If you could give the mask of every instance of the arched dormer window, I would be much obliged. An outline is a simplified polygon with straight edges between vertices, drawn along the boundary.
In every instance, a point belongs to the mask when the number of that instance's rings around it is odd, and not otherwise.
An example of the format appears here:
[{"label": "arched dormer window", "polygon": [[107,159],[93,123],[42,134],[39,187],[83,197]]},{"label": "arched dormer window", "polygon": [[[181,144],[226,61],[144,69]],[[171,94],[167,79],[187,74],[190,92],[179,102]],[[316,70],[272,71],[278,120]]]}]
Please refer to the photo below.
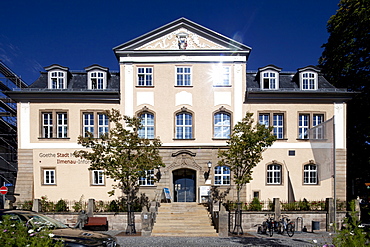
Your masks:
[{"label": "arched dormer window", "polygon": [[98,65],[94,65],[90,66],[85,68],[85,69],[87,72],[87,88],[90,90],[103,90],[107,88],[107,76],[108,68],[103,67]]},{"label": "arched dormer window", "polygon": [[318,88],[318,74],[320,71],[320,69],[314,66],[309,66],[302,68],[298,69],[299,77],[300,89],[303,90],[317,90]]},{"label": "arched dormer window", "polygon": [[279,73],[281,70],[282,69],[273,65],[269,65],[258,69],[260,70],[259,71],[260,79],[260,88],[263,90],[274,90],[279,89]]},{"label": "arched dormer window", "polygon": [[66,89],[67,87],[67,74],[69,69],[66,67],[65,67],[58,65],[52,65],[48,67],[45,67],[45,69],[48,73],[48,89]]}]

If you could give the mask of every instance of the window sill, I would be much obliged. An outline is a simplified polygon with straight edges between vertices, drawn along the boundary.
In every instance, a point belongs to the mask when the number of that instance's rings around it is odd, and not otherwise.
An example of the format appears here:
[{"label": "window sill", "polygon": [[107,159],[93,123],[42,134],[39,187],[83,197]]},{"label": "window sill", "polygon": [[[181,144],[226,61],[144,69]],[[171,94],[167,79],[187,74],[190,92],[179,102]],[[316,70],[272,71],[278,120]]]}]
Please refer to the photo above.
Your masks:
[{"label": "window sill", "polygon": [[319,186],[319,184],[303,184],[303,186]]},{"label": "window sill", "polygon": [[154,88],[154,85],[147,85],[149,86],[141,85],[136,85],[137,88]]},{"label": "window sill", "polygon": [[289,139],[287,138],[283,138],[279,139],[276,139],[276,141],[287,141]]},{"label": "window sill", "polygon": [[178,140],[185,141],[183,140],[188,140],[192,141],[196,139],[195,138],[183,139],[179,139],[175,138],[172,140],[176,140],[174,141]]},{"label": "window sill", "polygon": [[230,138],[212,138],[212,140],[230,140]]},{"label": "window sill", "polygon": [[103,187],[107,185],[104,184],[92,184],[89,186],[94,186],[95,188],[95,186],[99,187]]},{"label": "window sill", "polygon": [[283,184],[266,184],[266,186],[283,186]]},{"label": "window sill", "polygon": [[295,140],[302,141],[309,141],[311,139],[307,138],[298,138]]},{"label": "window sill", "polygon": [[42,186],[56,186],[58,184],[42,184]]},{"label": "window sill", "polygon": [[184,87],[191,88],[194,86],[192,85],[175,85],[175,87],[180,87],[180,88]]},{"label": "window sill", "polygon": [[213,85],[213,87],[232,87],[232,85]]},{"label": "window sill", "polygon": [[48,138],[40,137],[37,139],[42,140],[70,140],[70,138],[69,137],[65,138],[56,138],[52,137],[54,138]]}]

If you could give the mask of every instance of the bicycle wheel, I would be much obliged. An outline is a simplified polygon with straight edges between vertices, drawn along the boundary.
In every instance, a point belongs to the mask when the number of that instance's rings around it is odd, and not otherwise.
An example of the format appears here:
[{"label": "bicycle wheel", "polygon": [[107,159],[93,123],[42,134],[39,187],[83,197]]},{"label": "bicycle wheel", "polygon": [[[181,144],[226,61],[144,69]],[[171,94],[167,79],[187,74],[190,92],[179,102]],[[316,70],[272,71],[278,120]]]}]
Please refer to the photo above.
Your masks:
[{"label": "bicycle wheel", "polygon": [[268,226],[268,233],[271,238],[273,236],[274,226],[273,228],[273,223],[271,222]]},{"label": "bicycle wheel", "polygon": [[293,224],[288,224],[286,230],[289,237],[292,237],[294,234],[294,229],[295,231],[294,226]]}]

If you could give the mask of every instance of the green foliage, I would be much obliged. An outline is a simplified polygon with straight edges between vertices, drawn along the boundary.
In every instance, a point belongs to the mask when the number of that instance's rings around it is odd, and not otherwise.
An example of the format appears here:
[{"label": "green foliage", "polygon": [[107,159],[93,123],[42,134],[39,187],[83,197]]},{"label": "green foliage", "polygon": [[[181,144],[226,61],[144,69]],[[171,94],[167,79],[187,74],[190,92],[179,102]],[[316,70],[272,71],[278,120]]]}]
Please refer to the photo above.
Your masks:
[{"label": "green foliage", "polygon": [[366,110],[370,108],[370,75],[369,71],[370,65],[370,0],[340,0],[336,14],[331,17],[327,25],[327,29],[330,35],[327,43],[323,45],[324,50],[319,61],[320,66],[326,78],[337,87],[347,88],[351,91],[360,92],[353,97],[348,103],[348,131],[347,143],[350,143],[347,148],[348,164],[348,176],[354,180],[359,181],[355,185],[355,191],[361,195],[367,194],[364,184],[370,175],[370,111]]},{"label": "green foliage", "polygon": [[24,202],[20,204],[20,208],[26,210],[32,210],[33,205],[33,201],[31,200],[27,201],[24,201]]},{"label": "green foliage", "polygon": [[361,227],[360,223],[357,219],[356,211],[354,210],[355,208],[355,202],[354,200],[349,203],[350,211],[345,220],[344,223],[343,229],[339,231],[339,233],[335,236],[333,240],[333,244],[337,247],[351,247],[366,246],[370,246],[369,243],[369,233],[365,232],[363,228]]},{"label": "green foliage", "polygon": [[233,180],[237,188],[238,203],[240,200],[240,191],[244,185],[252,180],[252,170],[262,159],[262,154],[266,149],[268,147],[272,145],[276,138],[272,133],[272,128],[258,123],[254,125],[253,114],[251,113],[246,113],[246,116],[234,126],[230,139],[227,141],[228,149],[224,150],[219,150],[218,156],[220,160],[217,165],[224,166],[229,166],[231,171],[233,172]]},{"label": "green foliage", "polygon": [[218,186],[211,186],[210,193],[211,198],[214,202],[218,202],[223,203],[223,201],[225,198],[229,193],[231,189],[229,186],[226,190],[225,189],[222,193],[219,189]]},{"label": "green foliage", "polygon": [[[109,133],[104,135],[99,139],[94,138],[92,134],[87,135],[87,137],[79,136],[78,143],[90,150],[81,150],[74,153],[75,156],[83,158],[91,162],[90,170],[100,169],[104,170],[104,174],[117,182],[112,189],[120,188],[125,195],[129,195],[139,187],[138,181],[140,177],[145,176],[145,171],[157,168],[164,166],[161,156],[159,154],[159,148],[161,145],[160,139],[153,139],[151,140],[139,137],[138,130],[142,127],[140,118],[124,116],[122,116],[118,110],[113,109],[110,111],[106,111],[105,113],[114,127],[110,129]],[[110,195],[114,194],[111,191]]]},{"label": "green foliage", "polygon": [[254,197],[248,209],[251,211],[260,211],[262,210],[262,206],[259,199],[257,198],[259,197]]},{"label": "green foliage", "polygon": [[41,204],[42,212],[51,212],[55,211],[55,203],[51,202],[47,200],[47,196],[42,196],[41,199]]},{"label": "green foliage", "polygon": [[65,212],[69,211],[68,209],[67,202],[65,200],[61,199],[55,204],[55,211],[58,212]]},{"label": "green foliage", "polygon": [[52,247],[63,246],[63,241],[57,241],[52,239],[53,235],[51,232],[45,229],[38,229],[30,227],[25,226],[24,223],[12,218],[13,217],[9,215],[5,215],[1,220],[0,225],[0,240],[1,246],[6,247],[16,247],[20,246],[37,247],[43,247],[48,246]]},{"label": "green foliage", "polygon": [[75,201],[73,206],[72,207],[75,213],[76,212],[80,212],[82,210],[86,210],[87,206],[85,201],[84,200],[84,196],[82,195],[79,200],[80,201]]},{"label": "green foliage", "polygon": [[306,198],[304,198],[302,202],[301,199],[298,203],[298,206],[299,210],[304,211],[309,211],[310,209],[309,203],[308,202]]}]

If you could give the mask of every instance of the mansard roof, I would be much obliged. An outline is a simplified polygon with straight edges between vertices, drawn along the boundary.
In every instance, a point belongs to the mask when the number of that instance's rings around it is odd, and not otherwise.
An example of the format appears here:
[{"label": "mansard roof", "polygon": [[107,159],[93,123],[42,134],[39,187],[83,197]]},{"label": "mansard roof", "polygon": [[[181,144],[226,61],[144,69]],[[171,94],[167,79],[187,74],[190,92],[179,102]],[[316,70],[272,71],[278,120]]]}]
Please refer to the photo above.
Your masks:
[{"label": "mansard roof", "polygon": [[[135,54],[146,53],[154,53],[167,51],[168,54],[181,53],[197,53],[204,52],[231,53],[232,52],[243,53],[248,56],[251,50],[251,48],[241,43],[200,25],[185,18],[180,18],[176,20],[138,37],[115,47],[113,49],[117,57],[127,54],[132,54],[135,50]],[[177,35],[181,34],[188,36],[188,46],[184,49],[179,49]]]}]

